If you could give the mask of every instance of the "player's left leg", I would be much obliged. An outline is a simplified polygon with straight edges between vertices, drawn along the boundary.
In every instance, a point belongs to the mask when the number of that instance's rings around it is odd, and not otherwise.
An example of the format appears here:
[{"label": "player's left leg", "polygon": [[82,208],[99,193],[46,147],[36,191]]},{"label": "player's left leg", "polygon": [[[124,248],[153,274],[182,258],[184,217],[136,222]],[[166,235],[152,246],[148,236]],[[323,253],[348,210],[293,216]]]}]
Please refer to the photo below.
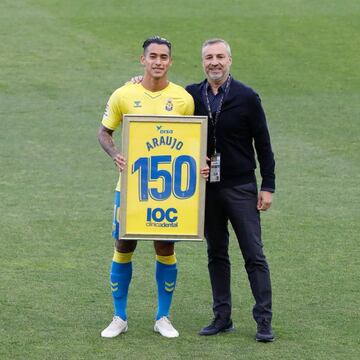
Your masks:
[{"label": "player's left leg", "polygon": [[158,332],[162,335],[169,338],[176,337],[180,334],[177,331],[172,325],[169,319],[169,314],[174,290],[176,285],[177,273],[176,257],[174,251],[174,243],[171,242],[155,241],[154,245],[156,253],[156,279],[158,291],[158,306],[154,330]]}]

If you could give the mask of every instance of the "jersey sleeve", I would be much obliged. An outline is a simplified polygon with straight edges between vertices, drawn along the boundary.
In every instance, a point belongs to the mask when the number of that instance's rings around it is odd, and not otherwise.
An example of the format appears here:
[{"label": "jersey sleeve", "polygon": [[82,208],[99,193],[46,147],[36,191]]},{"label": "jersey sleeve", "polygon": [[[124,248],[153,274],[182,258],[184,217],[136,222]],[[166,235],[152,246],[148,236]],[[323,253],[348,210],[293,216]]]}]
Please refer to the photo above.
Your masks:
[{"label": "jersey sleeve", "polygon": [[186,103],[185,110],[185,114],[183,115],[194,115],[194,102],[193,97],[189,94],[187,92]]},{"label": "jersey sleeve", "polygon": [[118,90],[116,90],[110,97],[106,105],[102,120],[102,125],[111,130],[115,130],[118,127],[122,120],[121,99],[121,97]]}]

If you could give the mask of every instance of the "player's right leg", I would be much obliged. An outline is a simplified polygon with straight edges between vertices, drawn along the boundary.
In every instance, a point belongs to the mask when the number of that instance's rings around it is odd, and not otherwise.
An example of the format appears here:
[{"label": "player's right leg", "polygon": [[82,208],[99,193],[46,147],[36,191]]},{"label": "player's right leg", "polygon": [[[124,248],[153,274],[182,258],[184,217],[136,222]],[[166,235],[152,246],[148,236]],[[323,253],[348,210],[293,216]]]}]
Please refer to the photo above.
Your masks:
[{"label": "player's right leg", "polygon": [[117,240],[119,235],[119,220],[118,216],[119,212],[118,210],[120,203],[120,194],[116,192],[115,196],[114,219],[113,223],[114,227],[113,236],[116,240],[114,254],[111,266],[110,277],[110,282],[114,305],[114,316],[112,321],[108,327],[101,332],[102,337],[110,338],[114,337],[128,330],[126,309],[128,293],[128,289],[131,281],[132,273],[132,256],[137,244],[137,241],[129,241]]}]

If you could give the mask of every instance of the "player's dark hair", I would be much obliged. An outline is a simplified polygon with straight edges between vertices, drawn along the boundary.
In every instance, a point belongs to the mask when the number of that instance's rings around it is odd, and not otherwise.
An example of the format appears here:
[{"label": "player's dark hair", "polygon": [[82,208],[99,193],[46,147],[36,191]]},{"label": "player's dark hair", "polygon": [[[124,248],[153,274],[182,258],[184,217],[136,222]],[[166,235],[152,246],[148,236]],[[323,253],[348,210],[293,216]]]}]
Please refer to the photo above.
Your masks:
[{"label": "player's dark hair", "polygon": [[171,43],[166,39],[159,36],[152,36],[145,40],[143,44],[144,53],[149,45],[153,43],[155,43],[161,45],[165,45],[168,47],[170,55],[171,55]]}]

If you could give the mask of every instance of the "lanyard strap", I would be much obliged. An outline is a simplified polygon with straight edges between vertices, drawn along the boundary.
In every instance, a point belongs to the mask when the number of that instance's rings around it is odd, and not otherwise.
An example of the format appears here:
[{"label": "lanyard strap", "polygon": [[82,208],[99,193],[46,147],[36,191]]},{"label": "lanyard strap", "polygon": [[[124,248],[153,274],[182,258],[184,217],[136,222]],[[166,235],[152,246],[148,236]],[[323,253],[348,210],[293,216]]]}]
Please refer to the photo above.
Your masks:
[{"label": "lanyard strap", "polygon": [[216,153],[216,125],[219,119],[220,114],[222,107],[224,99],[228,93],[230,85],[231,80],[231,76],[229,75],[227,80],[226,83],[225,89],[221,97],[217,108],[215,114],[215,118],[213,117],[209,99],[208,94],[208,90],[209,84],[207,81],[204,90],[204,95],[208,113],[208,116],[213,127],[213,135],[214,149],[214,153]]}]

